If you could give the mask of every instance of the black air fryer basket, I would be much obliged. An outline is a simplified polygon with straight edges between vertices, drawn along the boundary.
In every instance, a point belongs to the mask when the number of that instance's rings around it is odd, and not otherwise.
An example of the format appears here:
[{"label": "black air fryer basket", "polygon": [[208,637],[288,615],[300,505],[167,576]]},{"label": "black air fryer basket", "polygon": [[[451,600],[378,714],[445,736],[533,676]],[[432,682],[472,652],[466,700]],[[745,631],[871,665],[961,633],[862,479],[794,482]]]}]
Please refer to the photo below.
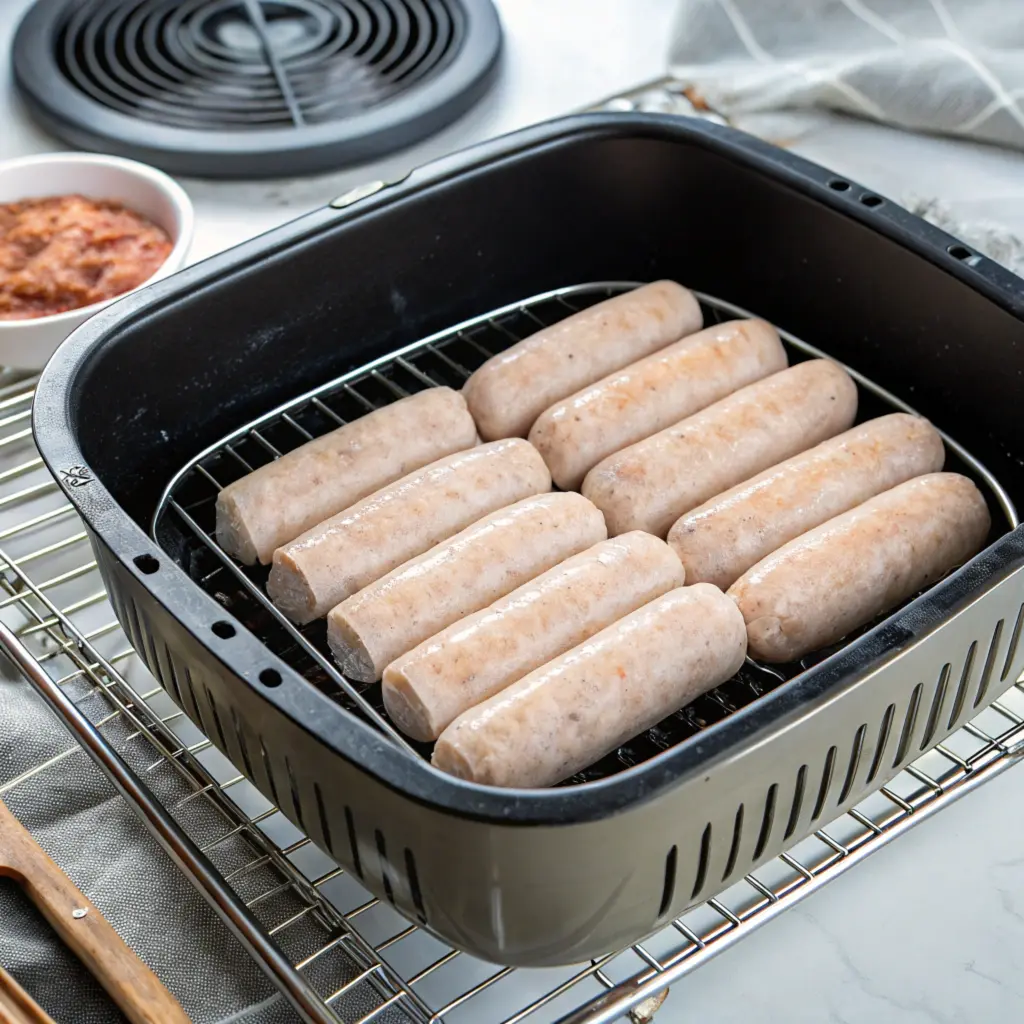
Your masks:
[{"label": "black air fryer basket", "polygon": [[[888,202],[759,140],[703,122],[657,116],[607,114],[548,123],[435,163],[360,201],[327,207],[123,300],[87,322],[59,350],[40,380],[34,414],[39,448],[86,523],[119,620],[148,665],[189,716],[292,819],[377,894],[454,945],[493,961],[533,965],[577,961],[632,942],[724,888],[858,801],[997,697],[1022,671],[1024,541],[1013,506],[1024,499],[1024,472],[1016,456],[1020,381],[1024,379],[1024,282]],[[431,383],[458,383],[491,347],[634,282],[671,277],[705,294],[708,316],[751,310],[859,372],[865,416],[908,402],[953,438],[950,467],[972,473],[989,497],[995,525],[990,546],[964,568],[828,657],[771,675],[755,667],[564,786],[544,791],[494,790],[444,776],[390,731],[374,688],[359,693],[322,658],[322,626],[291,634],[265,607],[259,574],[231,563],[209,538],[209,506],[218,482],[371,406]],[[791,339],[795,358],[813,351]]]}]

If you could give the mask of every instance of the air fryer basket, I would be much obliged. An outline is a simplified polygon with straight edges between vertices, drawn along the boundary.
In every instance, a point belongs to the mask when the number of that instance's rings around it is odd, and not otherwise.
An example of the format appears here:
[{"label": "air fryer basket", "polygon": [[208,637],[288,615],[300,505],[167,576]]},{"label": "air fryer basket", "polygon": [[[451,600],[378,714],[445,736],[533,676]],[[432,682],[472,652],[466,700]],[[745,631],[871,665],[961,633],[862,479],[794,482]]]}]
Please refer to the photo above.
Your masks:
[{"label": "air fryer basket", "polygon": [[[724,128],[674,117],[610,115],[557,121],[448,158],[354,205],[315,213],[121,301],[80,328],[47,367],[36,394],[35,425],[41,452],[86,522],[118,617],[143,657],[183,708],[262,790],[372,890],[455,945],[504,964],[562,963],[583,959],[636,939],[722,888],[860,799],[991,701],[1022,672],[1024,535],[1007,529],[974,561],[838,652],[670,748],[607,778],[548,791],[497,791],[456,781],[342,706],[348,695],[325,692],[300,675],[288,644],[266,645],[233,610],[232,595],[197,585],[206,551],[180,518],[161,517],[154,542],[147,533],[169,482],[196,454],[298,395],[452,325],[571,283],[672,278],[756,312],[849,365],[928,416],[989,468],[1000,483],[988,490],[997,517],[1024,496],[1024,477],[1014,455],[1014,383],[1024,372],[1023,283],[904,211],[779,150]],[[109,399],[127,390],[137,399],[125,409]]]}]

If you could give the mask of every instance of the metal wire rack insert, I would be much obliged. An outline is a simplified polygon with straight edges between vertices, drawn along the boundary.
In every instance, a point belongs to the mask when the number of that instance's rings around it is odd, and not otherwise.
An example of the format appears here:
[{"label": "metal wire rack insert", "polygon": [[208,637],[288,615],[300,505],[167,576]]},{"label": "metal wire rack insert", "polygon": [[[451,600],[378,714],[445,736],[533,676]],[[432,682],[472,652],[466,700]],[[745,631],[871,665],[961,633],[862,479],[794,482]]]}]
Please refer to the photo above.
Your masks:
[{"label": "metal wire rack insert", "polygon": [[[194,579],[290,665],[343,706],[373,724],[410,755],[429,755],[430,745],[410,742],[389,723],[379,684],[358,684],[344,676],[329,654],[323,620],[298,628],[274,606],[266,595],[267,567],[245,567],[225,553],[215,537],[215,501],[220,488],[300,445],[367,412],[427,387],[447,385],[461,388],[470,373],[486,359],[533,332],[590,305],[636,286],[634,282],[600,282],[555,290],[466,321],[325,384],[261,416],[195,456],[169,483],[153,515],[152,536]],[[762,665],[749,658],[736,677],[678,711],[563,783],[571,785],[598,780],[644,761],[744,707],[832,652],[835,646],[790,665]],[[994,476],[949,436],[945,438],[953,467],[973,475],[1009,527],[1017,526],[1017,512]],[[859,420],[894,411],[913,411],[908,405],[852,370],[861,390]],[[701,294],[706,324],[753,315],[726,301]],[[782,330],[782,336],[793,360],[824,355],[818,349]]]}]

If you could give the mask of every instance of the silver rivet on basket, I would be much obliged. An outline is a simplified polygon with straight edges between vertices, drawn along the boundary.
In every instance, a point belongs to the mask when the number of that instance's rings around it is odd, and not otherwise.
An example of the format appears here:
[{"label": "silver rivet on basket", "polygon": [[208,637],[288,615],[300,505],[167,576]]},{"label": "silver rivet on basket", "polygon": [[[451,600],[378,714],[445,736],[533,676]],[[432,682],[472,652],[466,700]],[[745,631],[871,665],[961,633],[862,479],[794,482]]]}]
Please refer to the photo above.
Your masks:
[{"label": "silver rivet on basket", "polygon": [[88,912],[87,908],[75,908],[72,912],[72,917],[77,920],[87,917]]}]

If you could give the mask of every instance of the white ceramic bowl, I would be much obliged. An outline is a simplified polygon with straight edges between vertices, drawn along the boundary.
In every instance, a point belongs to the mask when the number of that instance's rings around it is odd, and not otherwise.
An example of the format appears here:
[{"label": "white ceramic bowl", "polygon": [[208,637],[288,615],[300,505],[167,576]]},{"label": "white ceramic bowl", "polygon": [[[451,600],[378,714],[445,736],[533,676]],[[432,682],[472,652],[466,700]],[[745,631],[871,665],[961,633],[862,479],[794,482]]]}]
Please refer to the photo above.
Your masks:
[{"label": "white ceramic bowl", "polygon": [[[193,234],[193,209],[187,194],[173,179],[159,170],[131,160],[102,155],[79,153],[57,153],[22,158],[0,163],[0,203],[57,195],[80,194],[89,198],[117,201],[148,218],[167,232],[174,246],[165,261],[147,283],[167,276],[181,268],[187,257]],[[78,326],[103,307],[121,296],[51,316],[20,320],[0,320],[0,364],[25,369],[41,369],[62,341]]]}]

